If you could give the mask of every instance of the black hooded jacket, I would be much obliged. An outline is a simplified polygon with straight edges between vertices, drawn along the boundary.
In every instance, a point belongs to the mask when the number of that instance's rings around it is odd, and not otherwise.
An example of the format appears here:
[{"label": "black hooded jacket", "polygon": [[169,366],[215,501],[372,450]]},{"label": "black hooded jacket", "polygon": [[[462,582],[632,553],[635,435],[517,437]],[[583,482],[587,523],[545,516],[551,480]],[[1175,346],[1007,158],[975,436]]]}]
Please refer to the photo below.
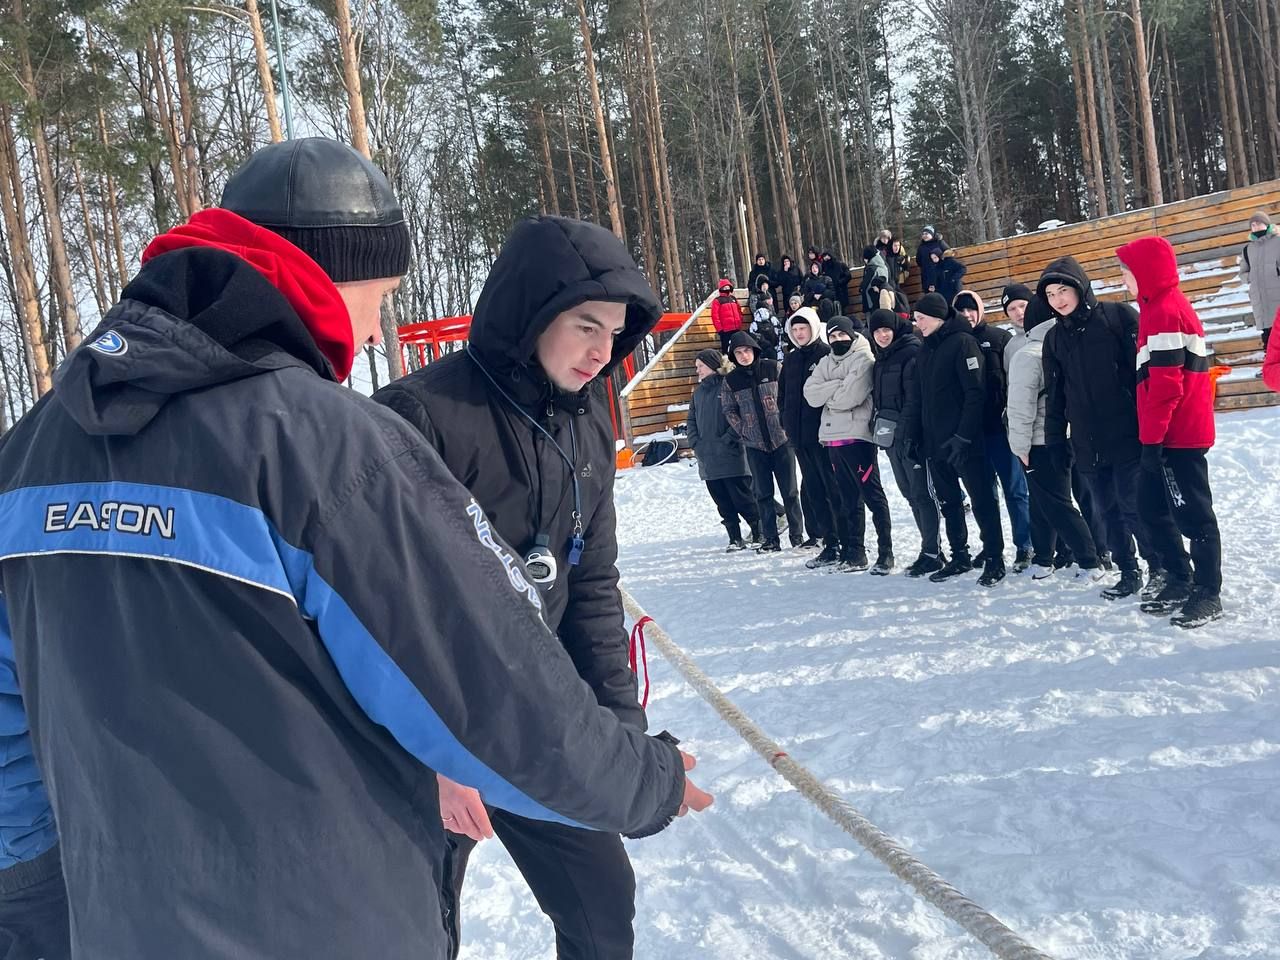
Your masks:
[{"label": "black hooded jacket", "polygon": [[[622,244],[604,227],[566,218],[542,217],[518,223],[490,272],[473,312],[469,351],[452,354],[383,388],[373,397],[408,420],[431,443],[450,470],[476,498],[499,534],[524,557],[542,533],[558,561],[559,579],[542,590],[546,619],[601,703],[637,729],[646,727],[628,657],[628,636],[618,587],[616,525],[613,491],[616,452],[607,396],[608,373],[635,349],[661,316],[660,302]],[[559,314],[590,299],[627,303],[625,327],[615,343],[612,359],[600,376],[577,395],[556,390],[534,360],[537,339]],[[577,566],[569,563],[575,521],[572,475],[560,451],[572,458],[578,482],[585,549]]]},{"label": "black hooded jacket", "polygon": [[971,331],[983,353],[986,399],[984,410],[984,432],[990,436],[1005,432],[1004,413],[1007,402],[1007,381],[1005,371],[1004,350],[1013,335],[1009,330],[991,325],[982,319]]},{"label": "black hooded jacket", "polygon": [[909,409],[908,435],[920,443],[923,455],[933,458],[939,455],[941,445],[955,434],[970,442],[969,455],[981,455],[985,449],[983,441],[984,376],[981,350],[971,333],[968,320],[954,314],[935,332],[926,338],[916,360],[916,373],[920,404]]},{"label": "black hooded jacket", "polygon": [[772,288],[775,282],[774,272],[769,261],[768,260],[762,265],[758,265],[753,262],[752,268],[749,274],[747,289],[753,293],[758,292],[759,288],[759,281],[762,279],[769,281]]},{"label": "black hooded jacket", "polygon": [[815,446],[819,444],[818,433],[823,413],[822,408],[810,406],[803,396],[804,385],[813,369],[822,358],[830,353],[830,347],[815,334],[813,339],[803,347],[794,348],[783,360],[779,380],[779,404],[783,426],[789,439],[794,445]]},{"label": "black hooded jacket", "polygon": [[791,295],[799,291],[804,281],[804,275],[793,261],[788,269],[779,268],[773,272],[772,282],[780,300],[782,308],[786,308]]},{"label": "black hooded jacket", "polygon": [[679,753],[602,711],[539,615],[545,604],[475,502],[422,439],[397,416],[338,384],[302,322],[281,293],[243,259],[222,250],[193,247],[149,260],[101,325],[60,367],[55,388],[0,441],[0,579],[36,754],[55,811],[71,913],[73,955],[94,958],[440,957],[448,950],[437,895],[444,847],[434,770],[478,789],[488,803],[527,816],[628,833],[675,814],[684,788]]},{"label": "black hooded jacket", "polygon": [[1128,304],[1097,301],[1089,277],[1075,258],[1065,257],[1050,263],[1040,278],[1036,292],[1043,298],[1049,284],[1068,284],[1080,294],[1080,305],[1072,315],[1059,318],[1044,340],[1043,361],[1046,383],[1046,444],[1066,443],[1070,426],[1070,441],[1080,469],[1088,471],[1104,464],[1131,462],[1141,455],[1136,407],[1136,369],[1138,317]]},{"label": "black hooded jacket", "polygon": [[912,407],[919,402],[916,362],[923,345],[910,322],[895,317],[894,338],[888,348],[880,349],[872,338],[876,361],[873,370],[873,393],[875,413],[902,422],[908,421],[912,415]]},{"label": "black hooded jacket", "polygon": [[852,276],[851,271],[847,265],[829,252],[824,253],[823,272],[831,278],[834,298],[840,303],[843,308],[847,308],[849,301],[849,287]]}]

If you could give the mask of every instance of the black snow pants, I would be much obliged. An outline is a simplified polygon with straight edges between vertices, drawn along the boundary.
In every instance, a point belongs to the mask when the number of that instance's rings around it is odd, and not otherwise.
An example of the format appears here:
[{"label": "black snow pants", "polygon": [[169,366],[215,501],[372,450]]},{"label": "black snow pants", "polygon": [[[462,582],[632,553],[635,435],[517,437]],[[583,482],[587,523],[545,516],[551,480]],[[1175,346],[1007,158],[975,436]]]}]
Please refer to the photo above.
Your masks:
[{"label": "black snow pants", "polygon": [[[1221,539],[1209,482],[1206,449],[1165,449],[1165,468],[1160,472],[1144,471],[1139,490],[1141,515],[1153,538],[1155,548],[1169,574],[1182,579],[1189,579],[1215,597],[1219,595],[1221,587]],[[1190,540],[1190,557],[1183,543],[1183,536]]]}]

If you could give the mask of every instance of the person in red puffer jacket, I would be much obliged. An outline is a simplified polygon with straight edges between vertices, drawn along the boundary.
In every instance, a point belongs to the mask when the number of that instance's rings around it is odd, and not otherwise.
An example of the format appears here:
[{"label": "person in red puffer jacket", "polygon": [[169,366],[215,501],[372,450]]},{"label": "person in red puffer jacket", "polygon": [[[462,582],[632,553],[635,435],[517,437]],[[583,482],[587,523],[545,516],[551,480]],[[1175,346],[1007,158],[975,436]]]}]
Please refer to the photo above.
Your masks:
[{"label": "person in red puffer jacket", "polygon": [[[1262,377],[1267,386],[1275,392],[1280,392],[1280,336],[1269,340],[1262,369]],[[1280,321],[1280,311],[1278,309],[1276,319]]]},{"label": "person in red puffer jacket", "polygon": [[1206,455],[1215,438],[1212,382],[1202,323],[1180,289],[1175,251],[1166,239],[1153,236],[1135,240],[1117,249],[1127,288],[1140,305],[1137,364],[1137,405],[1143,472],[1139,493],[1139,509],[1143,517],[1158,517],[1171,508],[1180,535],[1190,539],[1190,558],[1180,538],[1166,524],[1150,523],[1152,535],[1163,540],[1156,547],[1165,559],[1167,582],[1158,596],[1142,604],[1143,611],[1162,615],[1178,610],[1171,622],[1182,627],[1197,627],[1221,616],[1221,537],[1213,508]]},{"label": "person in red puffer jacket", "polygon": [[719,294],[710,307],[713,326],[719,336],[721,343],[721,353],[729,354],[729,342],[733,335],[743,328],[743,317],[741,308],[735,296],[732,282],[727,279],[721,279],[718,286]]}]

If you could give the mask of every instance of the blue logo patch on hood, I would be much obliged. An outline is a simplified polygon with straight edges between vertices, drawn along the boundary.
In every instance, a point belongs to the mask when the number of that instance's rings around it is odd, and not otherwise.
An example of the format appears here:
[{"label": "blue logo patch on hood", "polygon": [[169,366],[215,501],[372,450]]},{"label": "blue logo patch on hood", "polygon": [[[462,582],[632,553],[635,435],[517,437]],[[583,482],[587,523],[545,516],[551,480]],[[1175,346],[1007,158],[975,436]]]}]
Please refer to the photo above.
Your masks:
[{"label": "blue logo patch on hood", "polygon": [[125,354],[128,350],[128,341],[116,331],[107,331],[87,345],[92,349],[103,354],[111,356],[117,356]]}]

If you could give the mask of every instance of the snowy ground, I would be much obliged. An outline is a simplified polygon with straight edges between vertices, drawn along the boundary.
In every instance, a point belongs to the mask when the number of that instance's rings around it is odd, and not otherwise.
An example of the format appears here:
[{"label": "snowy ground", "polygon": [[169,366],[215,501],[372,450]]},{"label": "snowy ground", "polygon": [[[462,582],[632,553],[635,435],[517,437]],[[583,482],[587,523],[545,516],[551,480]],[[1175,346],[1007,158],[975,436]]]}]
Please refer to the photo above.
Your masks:
[{"label": "snowy ground", "polygon": [[[1189,633],[1074,584],[1015,581],[985,592],[969,579],[948,584],[806,571],[801,551],[768,558],[721,554],[722,535],[709,499],[688,463],[630,471],[619,478],[621,568],[626,585],[740,707],[799,760],[959,888],[1059,960],[1164,960],[1280,957],[1280,426],[1280,413],[1263,410],[1221,416],[1211,472],[1224,534],[1227,619]],[[654,653],[651,724],[674,731],[700,759],[697,781],[718,795],[713,810],[630,847],[638,876],[637,957],[642,960],[895,958],[965,960],[990,954],[910,892],[771,771]],[[553,958],[552,932],[496,840],[473,859],[464,911],[465,960]],[[919,545],[904,502],[891,492],[899,565],[914,558]]]}]

